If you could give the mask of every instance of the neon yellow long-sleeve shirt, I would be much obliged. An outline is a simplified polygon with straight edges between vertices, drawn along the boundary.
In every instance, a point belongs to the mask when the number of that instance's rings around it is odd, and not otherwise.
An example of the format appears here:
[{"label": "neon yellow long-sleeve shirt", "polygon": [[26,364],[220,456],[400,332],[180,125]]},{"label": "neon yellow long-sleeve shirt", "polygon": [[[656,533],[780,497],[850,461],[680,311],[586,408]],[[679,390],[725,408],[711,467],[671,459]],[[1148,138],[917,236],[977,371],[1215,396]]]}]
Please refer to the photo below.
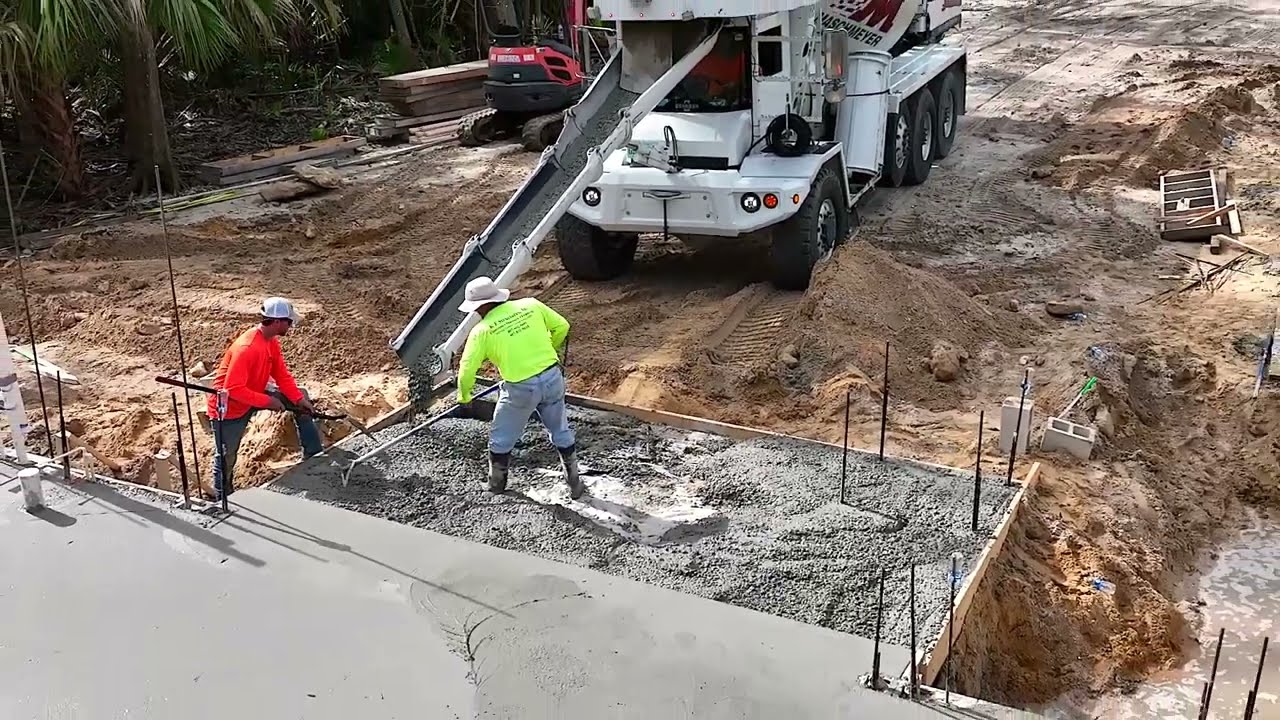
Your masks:
[{"label": "neon yellow long-sleeve shirt", "polygon": [[535,298],[526,298],[503,303],[492,310],[469,333],[460,361],[458,384],[458,401],[465,404],[471,401],[477,373],[486,359],[494,365],[505,382],[521,382],[537,375],[559,362],[559,352],[567,338],[571,326],[565,318]]}]

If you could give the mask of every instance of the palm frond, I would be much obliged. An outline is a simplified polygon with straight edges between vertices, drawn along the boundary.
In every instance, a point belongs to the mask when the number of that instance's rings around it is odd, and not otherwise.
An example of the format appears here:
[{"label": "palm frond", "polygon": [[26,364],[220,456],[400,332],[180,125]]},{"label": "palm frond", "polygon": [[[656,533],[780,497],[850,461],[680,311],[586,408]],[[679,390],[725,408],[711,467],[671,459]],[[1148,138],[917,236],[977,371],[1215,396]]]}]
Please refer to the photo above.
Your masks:
[{"label": "palm frond", "polygon": [[212,69],[228,58],[239,45],[240,41],[235,28],[216,0],[147,0],[146,9],[147,18],[152,28],[172,37],[184,64],[200,71]]},{"label": "palm frond", "polygon": [[0,99],[16,96],[17,92],[19,75],[26,72],[31,66],[33,41],[29,29],[15,20],[8,20],[0,24]]},{"label": "palm frond", "polygon": [[36,65],[60,74],[66,74],[78,59],[100,46],[113,32],[109,3],[98,0],[24,0],[17,5],[17,19],[33,32],[33,59]]}]

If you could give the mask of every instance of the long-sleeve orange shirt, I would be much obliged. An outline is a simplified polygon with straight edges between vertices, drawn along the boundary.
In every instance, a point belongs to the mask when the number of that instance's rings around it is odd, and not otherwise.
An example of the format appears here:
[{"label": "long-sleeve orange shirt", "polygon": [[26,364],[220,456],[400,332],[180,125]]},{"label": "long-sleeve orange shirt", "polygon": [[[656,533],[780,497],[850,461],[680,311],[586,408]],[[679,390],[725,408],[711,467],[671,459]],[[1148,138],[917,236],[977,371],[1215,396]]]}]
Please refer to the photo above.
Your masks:
[{"label": "long-sleeve orange shirt", "polygon": [[[273,380],[282,394],[293,403],[299,402],[303,396],[285,362],[277,338],[265,338],[256,326],[247,330],[234,340],[223,355],[215,373],[214,389],[228,391],[228,400],[225,419],[235,419],[243,416],[253,408],[267,408],[271,398],[265,393],[269,379]],[[207,405],[210,418],[217,418],[217,398],[211,395]]]}]

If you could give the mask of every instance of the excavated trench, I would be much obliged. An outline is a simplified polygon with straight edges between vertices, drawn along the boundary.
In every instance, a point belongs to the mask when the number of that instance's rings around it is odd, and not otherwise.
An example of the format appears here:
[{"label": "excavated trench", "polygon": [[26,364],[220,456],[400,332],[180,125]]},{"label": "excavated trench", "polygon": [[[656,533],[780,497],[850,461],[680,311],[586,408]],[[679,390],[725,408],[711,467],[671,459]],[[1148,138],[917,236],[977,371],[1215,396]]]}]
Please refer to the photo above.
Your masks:
[{"label": "excavated trench", "polygon": [[[346,488],[332,459],[315,458],[284,475],[271,488],[418,527],[602,571],[804,622],[869,637],[874,634],[880,573],[885,572],[884,636],[890,644],[909,644],[909,567],[916,566],[916,604],[922,644],[937,636],[945,619],[951,556],[958,553],[967,570],[1002,519],[1014,491],[998,479],[983,482],[978,532],[971,531],[973,474],[891,461],[856,452],[849,453],[846,504],[838,503],[842,458],[839,448],[794,439],[772,438],[742,441],[645,422],[619,414],[574,407],[571,411],[589,494],[577,502],[569,499],[557,455],[540,428],[532,422],[514,454],[509,493],[495,497],[482,488],[487,459],[487,424],[470,420],[445,420],[399,444],[354,471]],[[359,455],[373,446],[366,438],[353,438],[343,451]],[[397,424],[377,433],[383,442],[408,428]]]}]

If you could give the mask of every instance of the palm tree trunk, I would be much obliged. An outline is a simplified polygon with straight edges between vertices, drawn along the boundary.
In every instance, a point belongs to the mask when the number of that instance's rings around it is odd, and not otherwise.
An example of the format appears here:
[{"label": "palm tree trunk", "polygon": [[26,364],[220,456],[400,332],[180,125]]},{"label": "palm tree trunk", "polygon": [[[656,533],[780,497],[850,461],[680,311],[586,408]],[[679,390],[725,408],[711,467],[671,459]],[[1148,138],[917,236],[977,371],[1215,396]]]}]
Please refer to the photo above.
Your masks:
[{"label": "palm tree trunk", "polygon": [[393,25],[399,44],[412,64],[413,68],[418,68],[418,60],[406,18],[406,14],[402,0],[389,0]]},{"label": "palm tree trunk", "polygon": [[155,187],[155,167],[160,169],[160,181],[166,190],[175,190],[178,185],[178,176],[167,134],[154,41],[141,4],[141,0],[127,0],[124,26],[121,35],[121,50],[124,84],[124,113],[126,146],[131,166],[132,181],[135,191],[141,193],[153,191]]},{"label": "palm tree trunk", "polygon": [[53,161],[53,177],[59,193],[65,199],[78,199],[85,192],[85,177],[80,138],[75,127],[74,115],[68,98],[65,80],[60,77],[35,75],[26,77],[24,97],[28,100],[18,104],[20,133],[26,134],[48,153]]}]

